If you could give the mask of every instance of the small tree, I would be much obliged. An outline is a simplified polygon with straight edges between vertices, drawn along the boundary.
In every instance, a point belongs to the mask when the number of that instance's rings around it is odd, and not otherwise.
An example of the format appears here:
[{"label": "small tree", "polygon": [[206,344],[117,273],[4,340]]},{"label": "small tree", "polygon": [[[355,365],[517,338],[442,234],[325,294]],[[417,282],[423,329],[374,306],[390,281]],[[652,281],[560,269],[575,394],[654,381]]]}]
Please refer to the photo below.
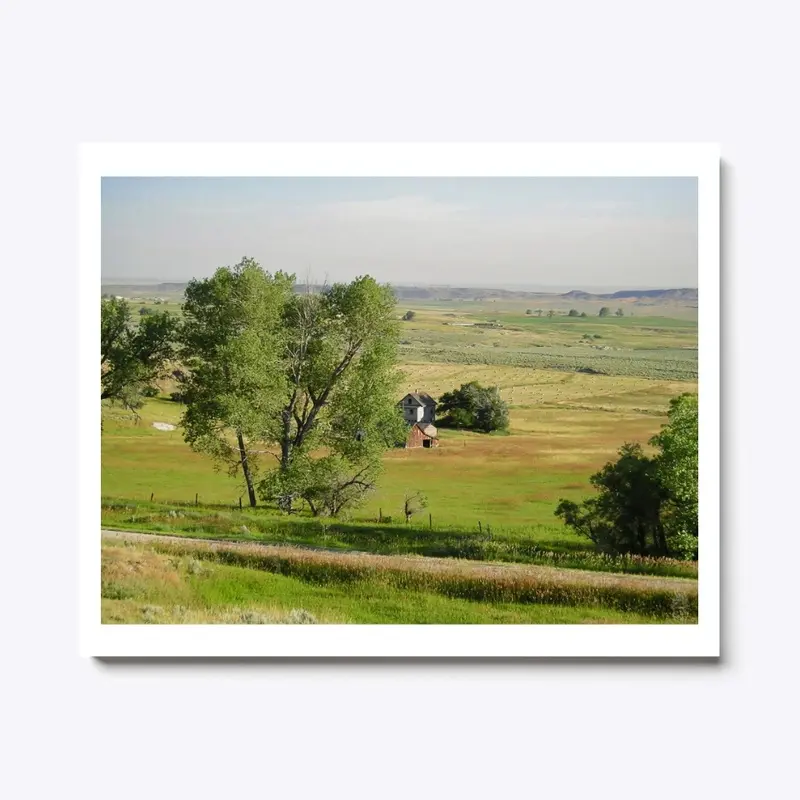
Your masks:
[{"label": "small tree", "polygon": [[581,312],[580,317],[582,318],[586,318],[587,316],[586,312]]},{"label": "small tree", "polygon": [[404,499],[403,511],[406,523],[410,522],[413,515],[418,513],[428,506],[428,502],[427,498],[420,490],[412,493],[406,492]]},{"label": "small tree", "polygon": [[537,317],[541,317],[543,314],[543,309],[537,309],[535,313],[536,313]]},{"label": "small tree", "polygon": [[579,312],[575,309],[570,309],[568,313],[569,318],[570,317],[577,317],[579,316]]},{"label": "small tree", "polygon": [[553,309],[549,309],[547,313],[548,318],[551,318],[555,316],[555,312]]},{"label": "small tree", "polygon": [[615,316],[619,317],[623,317],[624,316],[624,312],[622,308],[618,308],[615,313]]},{"label": "small tree", "polygon": [[609,307],[602,307],[599,311],[598,317],[605,317],[610,316],[611,312]]},{"label": "small tree", "polygon": [[533,314],[533,310],[531,309],[526,309],[526,315],[531,315]]},{"label": "small tree", "polygon": [[413,310],[409,310],[403,315],[402,319],[405,321],[410,321],[414,320],[416,316],[416,312],[412,311]]}]

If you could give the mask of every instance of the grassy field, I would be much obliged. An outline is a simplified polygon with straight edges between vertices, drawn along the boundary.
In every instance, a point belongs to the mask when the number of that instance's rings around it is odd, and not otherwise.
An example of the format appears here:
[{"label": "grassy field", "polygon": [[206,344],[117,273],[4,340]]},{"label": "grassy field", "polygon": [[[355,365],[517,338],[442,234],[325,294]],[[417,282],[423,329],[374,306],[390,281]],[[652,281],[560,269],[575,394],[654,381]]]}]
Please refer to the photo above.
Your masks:
[{"label": "grassy field", "polygon": [[[696,577],[696,565],[608,559],[591,551],[591,543],[565,529],[552,513],[560,497],[579,500],[590,494],[589,476],[609,460],[625,441],[645,442],[663,426],[670,398],[697,389],[697,309],[639,309],[621,318],[529,316],[520,304],[451,302],[407,305],[417,313],[414,321],[401,323],[402,392],[419,389],[437,397],[469,380],[497,386],[510,407],[511,426],[507,435],[486,435],[440,429],[441,447],[431,450],[397,450],[387,453],[376,493],[346,520],[325,521],[285,516],[266,508],[237,510],[243,487],[185,444],[179,427],[169,432],[155,429],[154,421],[178,425],[183,407],[167,399],[171,384],[162,384],[163,395],[147,402],[138,421],[109,406],[103,409],[102,462],[102,517],[106,528],[160,531],[177,535],[322,547],[329,549],[527,564],[594,571]],[[297,578],[264,574],[248,577],[270,601],[257,602],[249,595],[238,605],[266,616],[288,614],[292,609],[276,600],[282,592],[322,621],[387,621],[415,621],[424,608],[428,621],[592,621],[584,606],[569,620],[569,608],[501,608],[493,602],[440,597],[421,587],[407,598],[408,619],[399,611],[380,611],[380,607],[403,607],[404,590],[367,580],[356,603],[347,587],[295,585]],[[147,597],[104,599],[104,618],[113,621],[140,621],[142,604],[167,608],[186,606],[186,622],[200,614],[216,615],[215,605],[145,593]],[[429,506],[406,527],[401,520],[404,494],[418,490],[427,494]],[[171,612],[152,612],[155,621],[169,621]],[[251,570],[240,565],[218,565],[214,569]],[[219,614],[237,614],[233,600]],[[193,582],[178,570],[182,587]]]},{"label": "grassy field", "polygon": [[258,624],[307,623],[518,623],[601,623],[694,622],[697,608],[696,582],[690,580],[604,576],[595,573],[543,568],[506,567],[435,559],[336,554],[292,548],[177,541],[162,537],[106,535],[102,546],[102,620],[107,623],[253,623]]}]

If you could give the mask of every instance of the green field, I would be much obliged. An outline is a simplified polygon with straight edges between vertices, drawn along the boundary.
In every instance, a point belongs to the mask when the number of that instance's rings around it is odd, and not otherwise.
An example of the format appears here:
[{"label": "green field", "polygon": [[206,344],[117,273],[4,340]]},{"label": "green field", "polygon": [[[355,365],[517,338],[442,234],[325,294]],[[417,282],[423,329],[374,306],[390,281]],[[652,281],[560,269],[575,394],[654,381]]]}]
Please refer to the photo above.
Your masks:
[{"label": "green field", "polygon": [[[161,385],[162,395],[147,402],[137,421],[113,407],[103,407],[102,462],[103,526],[206,537],[251,540],[335,549],[440,556],[486,562],[516,562],[610,572],[696,576],[696,565],[625,563],[599,559],[588,542],[562,526],[552,513],[560,497],[579,500],[590,493],[589,476],[615,455],[623,441],[646,442],[664,424],[669,400],[682,392],[697,390],[697,310],[661,308],[620,317],[526,316],[524,303],[403,303],[416,312],[415,320],[401,324],[402,392],[419,389],[436,397],[471,379],[499,387],[512,412],[508,435],[490,435],[440,430],[441,446],[433,450],[397,450],[387,453],[378,487],[366,504],[344,520],[322,521],[300,516],[287,517],[270,508],[238,510],[243,487],[185,444],[180,430],[158,431],[153,422],[179,423],[183,407],[169,400],[170,382]],[[431,621],[591,621],[581,610],[581,620],[557,619],[558,614],[575,615],[570,609],[501,608],[490,603],[436,596],[415,590],[413,600],[394,587],[373,587],[355,603],[346,586],[319,590],[291,577],[291,590],[274,576],[251,576],[266,598],[259,604],[248,594],[231,606],[266,608],[282,591],[323,621],[415,621],[425,611]],[[404,493],[418,490],[428,495],[428,507],[405,527],[401,512]],[[133,600],[105,598],[104,620],[133,622],[139,611],[124,611]],[[203,604],[193,593],[191,602],[151,597],[147,602],[160,606]],[[409,615],[379,610],[402,605],[405,596]],[[619,616],[634,612],[613,610]]]}]

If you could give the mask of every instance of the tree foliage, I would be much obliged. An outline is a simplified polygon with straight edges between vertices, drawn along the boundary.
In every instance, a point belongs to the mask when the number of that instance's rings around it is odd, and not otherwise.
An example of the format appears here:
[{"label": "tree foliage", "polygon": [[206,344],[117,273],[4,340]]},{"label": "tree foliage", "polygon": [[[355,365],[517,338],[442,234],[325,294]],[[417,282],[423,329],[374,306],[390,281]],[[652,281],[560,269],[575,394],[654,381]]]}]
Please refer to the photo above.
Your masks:
[{"label": "tree foliage", "polygon": [[407,310],[409,311],[406,311],[402,318],[405,321],[410,321],[414,320],[416,316],[416,312],[412,310]]},{"label": "tree foliage", "polygon": [[137,325],[133,322],[131,309],[126,300],[112,297],[101,299],[101,398],[116,402],[135,412],[144,403],[144,390],[165,374],[166,365],[174,354],[175,319],[165,312],[149,314],[141,318]]},{"label": "tree foliage", "polygon": [[590,482],[598,493],[580,504],[562,499],[555,512],[566,524],[593,541],[600,550],[616,554],[623,553],[691,559],[697,557],[698,525],[698,433],[697,395],[685,394],[671,400],[668,422],[649,443],[658,449],[653,457],[646,456],[640,445],[627,443],[619,450],[619,457],[590,478]]},{"label": "tree foliage", "polygon": [[622,308],[618,308],[615,312],[615,316],[619,317],[623,317],[624,315],[624,311]]},{"label": "tree foliage", "polygon": [[292,291],[293,278],[280,272],[273,276],[263,271],[254,260],[245,258],[233,268],[219,268],[211,278],[191,281],[187,287],[183,308],[184,322],[181,333],[183,361],[188,371],[181,380],[180,400],[187,405],[182,421],[186,440],[193,449],[210,455],[233,476],[241,474],[252,506],[256,505],[255,484],[259,470],[261,444],[269,438],[269,418],[277,412],[283,337],[280,322],[284,307]]},{"label": "tree foliage", "polygon": [[461,385],[457,390],[443,394],[439,403],[439,412],[445,414],[440,423],[445,427],[463,428],[485,432],[507,429],[509,424],[509,414],[507,405],[500,395],[498,386],[484,387],[477,382],[473,381]]},{"label": "tree foliage", "polygon": [[[209,281],[195,282],[187,288],[185,354],[190,376],[187,380],[185,425],[189,442],[243,473],[253,505],[256,494],[290,512],[297,501],[305,501],[313,513],[337,513],[360,502],[372,486],[379,471],[381,454],[401,436],[404,424],[395,406],[399,377],[394,369],[399,332],[392,291],[365,276],[346,284],[335,284],[318,293],[294,293],[294,276],[267,273],[254,261],[245,258],[237,267],[220,269]],[[266,452],[277,461],[273,469],[261,466]]]},{"label": "tree foliage", "polygon": [[578,317],[579,313],[577,309],[570,309],[568,313],[569,318],[570,317]]},{"label": "tree foliage", "polygon": [[601,317],[605,317],[610,316],[611,312],[611,311],[609,307],[602,307],[599,311],[598,316]]}]

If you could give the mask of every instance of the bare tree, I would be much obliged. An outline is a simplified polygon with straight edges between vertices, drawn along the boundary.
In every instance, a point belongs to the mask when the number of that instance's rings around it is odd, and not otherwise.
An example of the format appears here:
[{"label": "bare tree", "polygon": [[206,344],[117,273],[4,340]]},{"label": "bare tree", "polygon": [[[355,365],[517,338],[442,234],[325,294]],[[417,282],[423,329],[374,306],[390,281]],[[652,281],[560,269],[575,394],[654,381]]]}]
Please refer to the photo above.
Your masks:
[{"label": "bare tree", "polygon": [[406,492],[404,499],[404,506],[403,510],[406,523],[409,523],[413,515],[427,507],[428,503],[427,497],[421,491],[416,491],[412,493]]}]

